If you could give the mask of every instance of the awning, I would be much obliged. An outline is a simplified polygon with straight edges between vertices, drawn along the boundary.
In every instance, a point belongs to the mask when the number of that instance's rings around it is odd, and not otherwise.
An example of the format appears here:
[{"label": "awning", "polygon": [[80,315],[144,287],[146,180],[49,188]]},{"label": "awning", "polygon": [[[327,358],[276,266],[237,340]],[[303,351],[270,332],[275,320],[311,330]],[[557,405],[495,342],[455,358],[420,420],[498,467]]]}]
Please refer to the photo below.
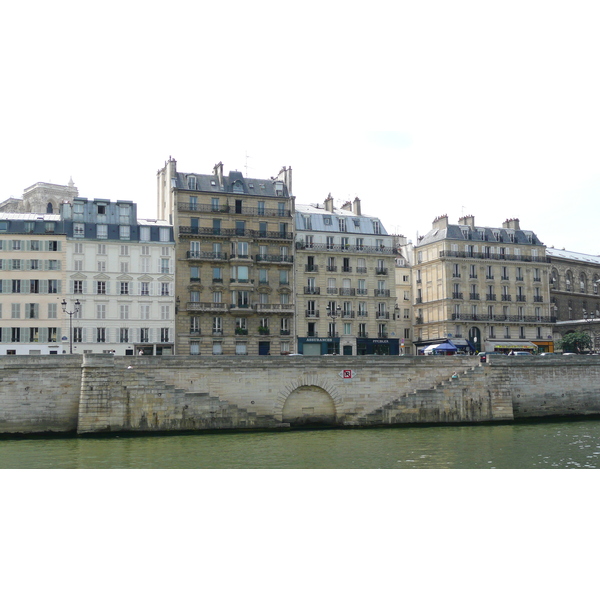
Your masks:
[{"label": "awning", "polygon": [[428,346],[423,349],[423,353],[426,354],[430,354],[440,345],[438,344],[434,344]]},{"label": "awning", "polygon": [[536,350],[537,346],[530,342],[523,342],[519,343],[515,342],[511,343],[510,342],[506,343],[495,343],[494,346],[495,349],[512,350]]},{"label": "awning", "polygon": [[447,342],[437,346],[435,349],[436,353],[438,351],[453,351],[453,352],[457,351],[457,347],[451,342]]},{"label": "awning", "polygon": [[474,345],[468,340],[463,338],[454,338],[451,340],[447,340],[451,343],[454,344],[457,348],[461,349],[468,348],[474,351],[476,349]]}]

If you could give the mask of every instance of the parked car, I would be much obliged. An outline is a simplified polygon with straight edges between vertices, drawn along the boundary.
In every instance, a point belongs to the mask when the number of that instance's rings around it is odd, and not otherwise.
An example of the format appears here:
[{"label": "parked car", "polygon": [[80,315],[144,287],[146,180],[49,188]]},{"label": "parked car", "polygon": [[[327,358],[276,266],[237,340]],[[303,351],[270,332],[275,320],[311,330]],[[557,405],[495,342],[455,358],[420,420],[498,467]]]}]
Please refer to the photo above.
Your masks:
[{"label": "parked car", "polygon": [[497,355],[501,356],[505,354],[498,352],[479,352],[478,355],[480,358],[480,362],[484,363],[487,362],[487,357],[493,355]]},{"label": "parked car", "polygon": [[512,356],[532,356],[532,353],[531,353],[527,351],[516,351],[510,354]]}]

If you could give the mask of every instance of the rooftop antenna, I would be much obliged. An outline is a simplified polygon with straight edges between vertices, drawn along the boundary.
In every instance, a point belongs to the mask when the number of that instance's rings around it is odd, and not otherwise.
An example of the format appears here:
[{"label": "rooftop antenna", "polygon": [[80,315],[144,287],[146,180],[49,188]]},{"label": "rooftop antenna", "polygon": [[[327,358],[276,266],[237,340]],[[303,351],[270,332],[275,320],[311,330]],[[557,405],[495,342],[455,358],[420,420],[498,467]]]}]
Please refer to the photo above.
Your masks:
[{"label": "rooftop antenna", "polygon": [[245,157],[246,161],[244,167],[245,165],[245,176],[247,179],[248,175],[248,159],[251,158],[247,153],[247,149],[245,152]]}]

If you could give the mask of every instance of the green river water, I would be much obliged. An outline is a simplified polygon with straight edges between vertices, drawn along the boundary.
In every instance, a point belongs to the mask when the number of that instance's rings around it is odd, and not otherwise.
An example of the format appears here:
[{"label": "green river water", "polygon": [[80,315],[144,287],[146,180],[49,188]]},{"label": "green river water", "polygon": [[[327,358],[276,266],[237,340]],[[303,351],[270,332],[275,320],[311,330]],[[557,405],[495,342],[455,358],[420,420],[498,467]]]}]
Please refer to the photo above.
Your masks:
[{"label": "green river water", "polygon": [[65,438],[37,439],[0,439],[0,469],[319,469],[514,469],[597,468],[600,464],[600,420],[575,421],[529,422],[490,425],[413,427],[366,429],[341,429],[275,432],[214,433],[137,437]]}]

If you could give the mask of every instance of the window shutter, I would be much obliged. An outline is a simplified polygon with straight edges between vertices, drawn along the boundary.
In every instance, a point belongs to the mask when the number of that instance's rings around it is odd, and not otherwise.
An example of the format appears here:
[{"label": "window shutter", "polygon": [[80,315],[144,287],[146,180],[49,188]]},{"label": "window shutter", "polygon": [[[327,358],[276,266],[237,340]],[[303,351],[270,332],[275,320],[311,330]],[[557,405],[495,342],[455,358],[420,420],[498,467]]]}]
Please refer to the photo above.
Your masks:
[{"label": "window shutter", "polygon": [[84,280],[83,283],[83,294],[87,294],[87,280]]},{"label": "window shutter", "polygon": [[43,268],[45,271],[49,270],[49,262],[48,260],[44,260],[43,263]]},{"label": "window shutter", "polygon": [[82,343],[86,343],[87,341],[87,328],[83,327],[82,330]]},{"label": "window shutter", "polygon": [[106,295],[109,295],[110,293],[110,281],[107,281],[106,284]]},{"label": "window shutter", "polygon": [[45,294],[49,293],[48,292],[48,280],[47,280],[43,279],[45,280],[40,280],[40,293]]},{"label": "window shutter", "polygon": [[61,280],[57,280],[57,293],[60,294],[62,293],[62,282]]},{"label": "window shutter", "polygon": [[23,294],[28,294],[29,292],[29,280],[21,280],[21,288],[20,293]]},{"label": "window shutter", "polygon": [[25,328],[25,327],[21,329],[21,341],[24,342],[28,342],[30,341],[29,334],[29,328]]},{"label": "window shutter", "polygon": [[60,253],[62,246],[62,242],[60,241],[58,241],[57,244],[57,248]]},{"label": "window shutter", "polygon": [[60,271],[61,269],[61,261],[59,260],[55,261],[57,262],[57,270]]},{"label": "window shutter", "polygon": [[39,330],[39,340],[42,344],[43,343],[47,342],[48,338],[48,328],[46,327],[40,327]]}]

